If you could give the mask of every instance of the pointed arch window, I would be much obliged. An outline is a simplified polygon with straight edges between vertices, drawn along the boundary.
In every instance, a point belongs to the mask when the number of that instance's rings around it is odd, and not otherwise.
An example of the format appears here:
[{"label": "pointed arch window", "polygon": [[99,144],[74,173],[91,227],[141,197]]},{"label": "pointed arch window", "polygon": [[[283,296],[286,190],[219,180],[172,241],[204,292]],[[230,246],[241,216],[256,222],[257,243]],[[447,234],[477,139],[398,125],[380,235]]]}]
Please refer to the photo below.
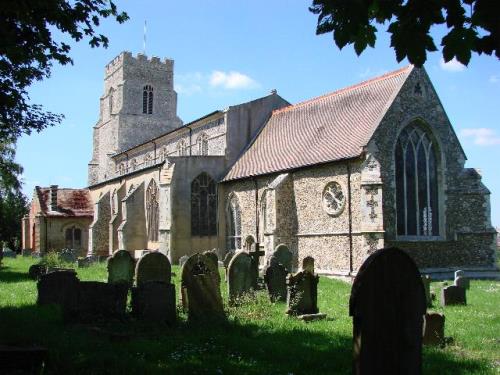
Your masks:
[{"label": "pointed arch window", "polygon": [[233,193],[229,196],[228,203],[226,209],[226,244],[227,250],[236,250],[241,248],[241,212],[239,202],[237,196]]},{"label": "pointed arch window", "polygon": [[208,137],[206,133],[201,133],[203,134],[200,134],[197,141],[198,145],[198,154],[201,155],[205,156],[208,155]]},{"label": "pointed arch window", "polygon": [[191,184],[191,232],[192,236],[212,236],[217,234],[216,219],[216,183],[207,173],[203,172],[194,179]]},{"label": "pointed arch window", "polygon": [[159,190],[155,180],[151,180],[148,186],[146,193],[146,217],[147,221],[148,241],[158,242],[159,222]]},{"label": "pointed arch window", "polygon": [[147,153],[144,158],[144,166],[147,167],[151,165],[152,163],[152,155],[151,153]]},{"label": "pointed arch window", "polygon": [[177,151],[179,156],[187,156],[187,146],[185,141],[184,140],[180,140],[177,144]]},{"label": "pointed arch window", "polygon": [[397,142],[395,152],[396,190],[397,230],[397,236],[424,237],[432,237],[439,236],[438,174],[437,168],[438,158],[438,151],[435,143],[426,130],[418,123],[413,123],[402,130]]},{"label": "pointed arch window", "polygon": [[135,171],[137,168],[137,161],[135,158],[131,160],[130,167],[132,171]]},{"label": "pointed arch window", "polygon": [[153,88],[151,85],[147,85],[143,87],[143,114],[152,114],[153,112]]}]

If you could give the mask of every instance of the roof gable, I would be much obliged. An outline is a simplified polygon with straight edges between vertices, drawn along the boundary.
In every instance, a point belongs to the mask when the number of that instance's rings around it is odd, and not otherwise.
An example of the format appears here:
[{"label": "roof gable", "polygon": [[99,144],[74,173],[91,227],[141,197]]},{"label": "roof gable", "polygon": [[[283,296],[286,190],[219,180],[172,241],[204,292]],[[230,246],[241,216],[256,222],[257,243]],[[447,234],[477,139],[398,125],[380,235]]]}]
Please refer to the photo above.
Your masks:
[{"label": "roof gable", "polygon": [[55,211],[50,210],[50,188],[36,187],[36,194],[38,198],[42,214],[46,216],[71,217],[93,217],[93,207],[89,189],[80,189],[58,188],[57,191],[57,210]]}]

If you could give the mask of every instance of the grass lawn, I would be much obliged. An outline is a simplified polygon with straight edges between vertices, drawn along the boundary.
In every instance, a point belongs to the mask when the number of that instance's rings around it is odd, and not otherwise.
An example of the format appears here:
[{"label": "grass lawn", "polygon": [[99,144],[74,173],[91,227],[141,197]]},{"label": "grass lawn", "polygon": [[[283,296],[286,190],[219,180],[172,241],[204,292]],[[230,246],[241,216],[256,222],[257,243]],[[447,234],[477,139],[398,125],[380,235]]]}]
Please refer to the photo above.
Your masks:
[{"label": "grass lawn", "polygon": [[[328,320],[306,323],[286,317],[284,303],[270,304],[265,293],[259,293],[256,299],[239,308],[227,308],[228,322],[215,322],[196,325],[189,325],[183,312],[179,316],[179,323],[174,327],[138,322],[131,318],[122,322],[97,323],[93,325],[71,325],[62,323],[60,313],[55,307],[36,307],[36,283],[27,277],[27,270],[35,260],[19,257],[15,259],[4,259],[0,274],[0,344],[21,345],[41,345],[50,349],[50,357],[46,373],[89,374],[113,373],[126,374],[170,373],[175,374],[338,374],[351,373],[352,343],[352,321],[348,314],[349,284],[321,277],[318,292],[319,310],[328,314]],[[446,336],[453,336],[453,343],[444,349],[425,348],[423,360],[425,374],[500,374],[500,281],[472,281],[467,296],[469,306],[440,308],[434,309],[446,314]],[[80,280],[106,281],[106,264],[101,264],[85,269],[77,269]],[[179,267],[173,266],[174,282],[179,287]],[[440,283],[433,283],[432,287],[439,296]],[[227,302],[227,287],[222,284],[223,298]]]}]

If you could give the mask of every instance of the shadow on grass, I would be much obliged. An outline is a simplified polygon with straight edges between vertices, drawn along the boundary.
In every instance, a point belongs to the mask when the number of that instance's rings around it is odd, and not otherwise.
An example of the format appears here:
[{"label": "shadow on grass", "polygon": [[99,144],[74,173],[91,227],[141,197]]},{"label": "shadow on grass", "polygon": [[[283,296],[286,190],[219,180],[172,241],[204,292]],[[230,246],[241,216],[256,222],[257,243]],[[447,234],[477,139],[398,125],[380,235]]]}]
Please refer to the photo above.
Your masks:
[{"label": "shadow on grass", "polygon": [[[98,325],[64,325],[59,310],[54,307],[39,307],[30,305],[17,308],[0,308],[0,344],[19,345],[40,345],[49,348],[49,360],[46,373],[100,373],[133,374],[137,373],[192,374],[351,374],[352,342],[351,337],[334,333],[335,323],[327,329],[332,333],[315,331],[308,325],[274,325],[264,326],[252,323],[223,322],[217,321],[194,324],[189,324],[183,321],[172,327],[135,321],[131,319],[125,322],[112,322]],[[424,373],[457,374],[488,372],[488,364],[480,361],[455,357],[451,354],[438,349],[426,349],[424,355]]]},{"label": "shadow on grass", "polygon": [[28,275],[28,274],[21,272],[14,271],[10,271],[10,267],[6,266],[1,266],[0,269],[0,282],[5,283],[13,283],[27,281],[31,280]]}]

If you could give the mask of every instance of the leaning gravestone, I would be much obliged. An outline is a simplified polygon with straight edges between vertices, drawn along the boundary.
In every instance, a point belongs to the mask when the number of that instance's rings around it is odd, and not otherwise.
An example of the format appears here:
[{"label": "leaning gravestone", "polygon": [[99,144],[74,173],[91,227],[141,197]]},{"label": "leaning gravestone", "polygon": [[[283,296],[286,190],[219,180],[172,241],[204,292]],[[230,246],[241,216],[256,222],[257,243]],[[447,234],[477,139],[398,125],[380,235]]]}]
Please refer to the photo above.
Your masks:
[{"label": "leaning gravestone", "polygon": [[275,263],[276,264],[271,264],[265,267],[264,272],[264,279],[268,292],[271,302],[280,301],[286,301],[287,291],[286,278],[288,273],[283,265]]},{"label": "leaning gravestone", "polygon": [[179,266],[182,267],[189,258],[187,255],[185,255],[179,258]]},{"label": "leaning gravestone", "polygon": [[108,278],[108,283],[124,283],[130,286],[133,284],[134,272],[134,268],[135,264],[133,259],[129,252],[125,250],[116,250],[112,256],[108,258],[107,264]]},{"label": "leaning gravestone", "polygon": [[434,313],[426,313],[424,317],[424,325],[423,344],[433,346],[439,346],[443,345],[445,340],[444,335],[445,317],[443,314],[432,312]]},{"label": "leaning gravestone", "polygon": [[455,286],[461,287],[467,290],[468,289],[470,289],[470,279],[464,276],[460,276],[455,278],[454,283]]},{"label": "leaning gravestone", "polygon": [[94,322],[97,319],[119,318],[125,316],[128,291],[128,285],[124,283],[108,283],[92,281],[81,281],[78,285],[78,321]]},{"label": "leaning gravestone", "polygon": [[188,310],[188,320],[201,320],[220,317],[224,316],[223,304],[220,289],[220,278],[218,274],[218,269],[214,266],[212,261],[202,254],[194,254],[187,260],[182,269],[181,274],[181,295],[184,308]]},{"label": "leaning gravestone", "polygon": [[281,244],[276,247],[274,251],[271,255],[269,262],[270,264],[277,263],[282,264],[288,272],[291,272],[292,260],[293,256],[291,252],[287,246],[283,244]]},{"label": "leaning gravestone", "polygon": [[150,252],[142,256],[137,263],[135,271],[136,282],[138,287],[144,282],[155,281],[162,282],[170,284],[171,280],[171,266],[170,262],[166,256],[160,252]]},{"label": "leaning gravestone", "polygon": [[289,274],[286,281],[287,285],[287,306],[288,304],[287,314],[292,315],[302,315],[317,314],[319,311],[317,305],[317,287],[319,280],[319,276],[307,271],[301,271],[295,274]]},{"label": "leaning gravestone", "polygon": [[430,289],[431,278],[427,275],[426,275],[421,276],[421,277],[424,288],[426,298],[427,306],[428,307],[432,307],[432,299]]},{"label": "leaning gravestone", "polygon": [[152,322],[158,322],[170,324],[175,323],[176,317],[175,292],[175,288],[174,284],[155,281],[150,281],[141,284],[141,285],[132,289],[132,296],[131,300],[132,310],[132,314],[138,318]]},{"label": "leaning gravestone", "polygon": [[446,287],[442,289],[441,294],[441,303],[443,306],[456,305],[466,305],[466,290],[458,286],[452,285]]},{"label": "leaning gravestone", "polygon": [[65,320],[72,317],[77,313],[78,307],[78,287],[79,281],[74,270],[67,270],[65,271],[57,271],[48,273],[40,276],[37,286],[38,293],[37,302],[38,305],[42,305],[55,304],[60,306]]},{"label": "leaning gravestone", "polygon": [[256,289],[257,281],[252,265],[252,259],[248,253],[242,251],[237,253],[236,253],[229,264],[227,276],[228,280],[228,291],[230,303],[235,303],[237,299],[243,295],[243,294],[251,292],[252,289]]},{"label": "leaning gravestone", "polygon": [[313,257],[309,256],[308,256],[304,258],[302,262],[302,269],[303,271],[307,271],[313,274],[314,274],[315,270],[315,261]]},{"label": "leaning gravestone", "polygon": [[349,304],[349,313],[353,318],[353,349],[354,353],[353,374],[420,374],[422,370],[422,340],[423,316],[426,311],[426,297],[419,270],[409,255],[397,248],[388,248],[378,250],[368,257],[360,268],[353,283]]}]

